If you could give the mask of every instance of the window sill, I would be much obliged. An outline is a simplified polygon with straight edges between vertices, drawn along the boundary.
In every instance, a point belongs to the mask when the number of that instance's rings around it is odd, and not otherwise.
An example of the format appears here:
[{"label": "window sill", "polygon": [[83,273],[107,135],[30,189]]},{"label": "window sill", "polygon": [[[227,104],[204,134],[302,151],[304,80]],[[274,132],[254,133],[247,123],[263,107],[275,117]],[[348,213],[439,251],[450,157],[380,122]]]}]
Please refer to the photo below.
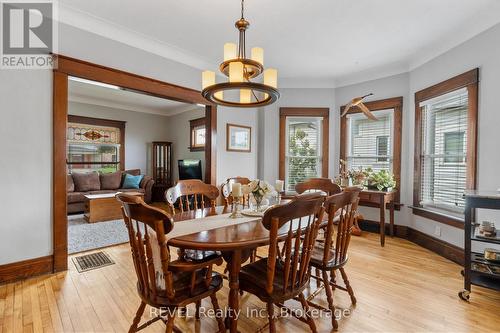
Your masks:
[{"label": "window sill", "polygon": [[205,149],[204,145],[203,147],[189,147],[190,152],[204,151]]},{"label": "window sill", "polygon": [[428,209],[425,208],[412,206],[413,214],[439,222],[448,225],[461,229],[464,229],[464,220],[457,217],[445,214]]}]

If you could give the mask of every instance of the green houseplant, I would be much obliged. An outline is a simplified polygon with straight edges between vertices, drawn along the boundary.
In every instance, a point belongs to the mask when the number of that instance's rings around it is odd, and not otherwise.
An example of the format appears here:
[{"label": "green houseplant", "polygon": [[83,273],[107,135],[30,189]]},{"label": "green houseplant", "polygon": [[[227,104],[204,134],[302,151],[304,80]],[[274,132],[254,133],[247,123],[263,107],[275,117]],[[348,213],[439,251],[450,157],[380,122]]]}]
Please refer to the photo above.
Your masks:
[{"label": "green houseplant", "polygon": [[379,170],[381,171],[375,172],[370,172],[367,178],[368,188],[375,189],[380,191],[385,190],[390,190],[396,186],[396,182],[392,173],[387,170]]}]

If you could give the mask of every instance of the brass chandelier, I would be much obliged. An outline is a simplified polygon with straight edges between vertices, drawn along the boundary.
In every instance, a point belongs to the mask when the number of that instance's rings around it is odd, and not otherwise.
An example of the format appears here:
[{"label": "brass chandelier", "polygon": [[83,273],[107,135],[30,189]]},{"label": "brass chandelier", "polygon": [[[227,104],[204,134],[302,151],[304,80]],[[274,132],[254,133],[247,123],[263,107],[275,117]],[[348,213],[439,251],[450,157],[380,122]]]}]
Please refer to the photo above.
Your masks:
[{"label": "brass chandelier", "polygon": [[[221,63],[219,68],[222,73],[229,78],[229,82],[220,83],[216,83],[215,78],[215,72],[211,71],[204,71],[202,74],[202,94],[204,98],[213,103],[220,105],[236,107],[258,107],[268,105],[273,103],[279,99],[280,95],[277,89],[277,70],[270,68],[264,70],[264,52],[262,48],[254,46],[251,50],[251,55],[250,59],[246,58],[245,33],[249,26],[249,22],[244,19],[244,0],[241,0],[241,18],[234,24],[239,31],[239,41],[238,46],[233,43],[228,43],[224,44],[224,62]],[[258,78],[263,72],[263,83],[257,82],[252,82],[250,79]],[[226,99],[223,92],[229,92],[234,90],[234,93],[226,94]],[[233,97],[231,100],[228,95]]]}]

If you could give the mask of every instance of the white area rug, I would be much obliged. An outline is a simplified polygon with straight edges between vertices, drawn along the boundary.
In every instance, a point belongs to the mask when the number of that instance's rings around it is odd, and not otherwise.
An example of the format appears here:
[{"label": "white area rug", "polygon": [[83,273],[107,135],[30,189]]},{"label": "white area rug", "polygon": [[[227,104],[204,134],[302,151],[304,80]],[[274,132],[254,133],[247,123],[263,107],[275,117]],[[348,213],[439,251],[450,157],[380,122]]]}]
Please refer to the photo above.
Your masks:
[{"label": "white area rug", "polygon": [[93,223],[88,223],[84,220],[83,215],[70,215],[68,218],[68,253],[70,254],[89,250],[128,242],[128,232],[123,220],[117,220]]}]

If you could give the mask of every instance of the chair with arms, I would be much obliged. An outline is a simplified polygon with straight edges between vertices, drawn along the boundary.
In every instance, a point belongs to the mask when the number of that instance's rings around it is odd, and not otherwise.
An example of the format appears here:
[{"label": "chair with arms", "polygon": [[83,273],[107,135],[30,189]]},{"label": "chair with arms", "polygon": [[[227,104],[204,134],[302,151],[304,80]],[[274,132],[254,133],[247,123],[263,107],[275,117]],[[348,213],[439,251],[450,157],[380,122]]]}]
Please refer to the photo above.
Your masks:
[{"label": "chair with arms", "polygon": [[[250,183],[250,179],[249,179],[245,177],[238,177],[240,176],[236,177],[228,178],[221,186],[221,192],[224,198],[224,203],[226,207],[230,207],[231,206],[233,202],[233,198],[231,195],[231,185],[235,183],[240,183],[238,184],[246,185]],[[249,194],[244,194],[242,199],[242,203],[243,207],[248,206],[249,204]]]},{"label": "chair with arms", "polygon": [[342,192],[342,190],[339,185],[335,184],[331,179],[327,178],[310,178],[305,181],[295,184],[295,189],[298,194],[301,194],[306,192],[321,191],[327,195],[331,195]]},{"label": "chair with arms", "polygon": [[[216,296],[216,292],[222,288],[222,277],[211,270],[214,264],[220,265],[222,261],[220,257],[196,263],[179,260],[171,261],[165,234],[169,233],[173,228],[173,221],[164,211],[147,205],[141,198],[121,193],[116,196],[121,203],[124,220],[128,230],[133,262],[138,280],[137,287],[141,302],[131,326],[128,332],[136,332],[159,320],[163,320],[166,325],[166,332],[181,332],[174,324],[176,310],[192,303],[199,304],[205,297],[210,297],[215,311],[220,311]],[[159,309],[161,314],[139,326],[146,305]],[[217,318],[219,331],[224,331],[223,320]]]},{"label": "chair with arms", "polygon": [[[309,312],[308,304],[303,294],[303,290],[307,287],[310,277],[309,263],[317,235],[320,222],[323,216],[324,210],[322,203],[325,197],[316,193],[296,197],[293,201],[287,204],[271,208],[265,212],[262,221],[263,225],[270,231],[270,243],[268,249],[268,256],[255,262],[244,266],[240,273],[240,289],[255,295],[262,301],[267,304],[270,332],[276,332],[274,320],[274,304],[285,310],[290,314],[307,323],[312,331],[316,332],[315,324]],[[305,318],[299,316],[293,311],[284,306],[284,302],[291,299],[296,299],[300,302],[306,314]],[[287,237],[278,237],[284,233]]]},{"label": "chair with arms", "polygon": [[[348,249],[357,207],[359,190],[351,190],[336,194],[327,198],[324,203],[325,208],[328,215],[328,223],[326,229],[325,238],[323,242],[316,242],[310,263],[311,267],[321,271],[321,276],[313,276],[311,277],[322,283],[325,289],[330,310],[332,314],[332,325],[335,330],[339,327],[335,317],[335,307],[333,303],[333,295],[332,290],[339,289],[349,292],[352,304],[356,304],[356,299],[352,288],[347,277],[344,267],[348,261]],[[339,270],[344,281],[345,287],[337,285],[335,279],[335,272]],[[308,297],[309,303],[316,307],[320,306],[310,302],[319,292],[323,288],[319,288]],[[334,220],[337,220],[337,232],[335,238]]]}]

